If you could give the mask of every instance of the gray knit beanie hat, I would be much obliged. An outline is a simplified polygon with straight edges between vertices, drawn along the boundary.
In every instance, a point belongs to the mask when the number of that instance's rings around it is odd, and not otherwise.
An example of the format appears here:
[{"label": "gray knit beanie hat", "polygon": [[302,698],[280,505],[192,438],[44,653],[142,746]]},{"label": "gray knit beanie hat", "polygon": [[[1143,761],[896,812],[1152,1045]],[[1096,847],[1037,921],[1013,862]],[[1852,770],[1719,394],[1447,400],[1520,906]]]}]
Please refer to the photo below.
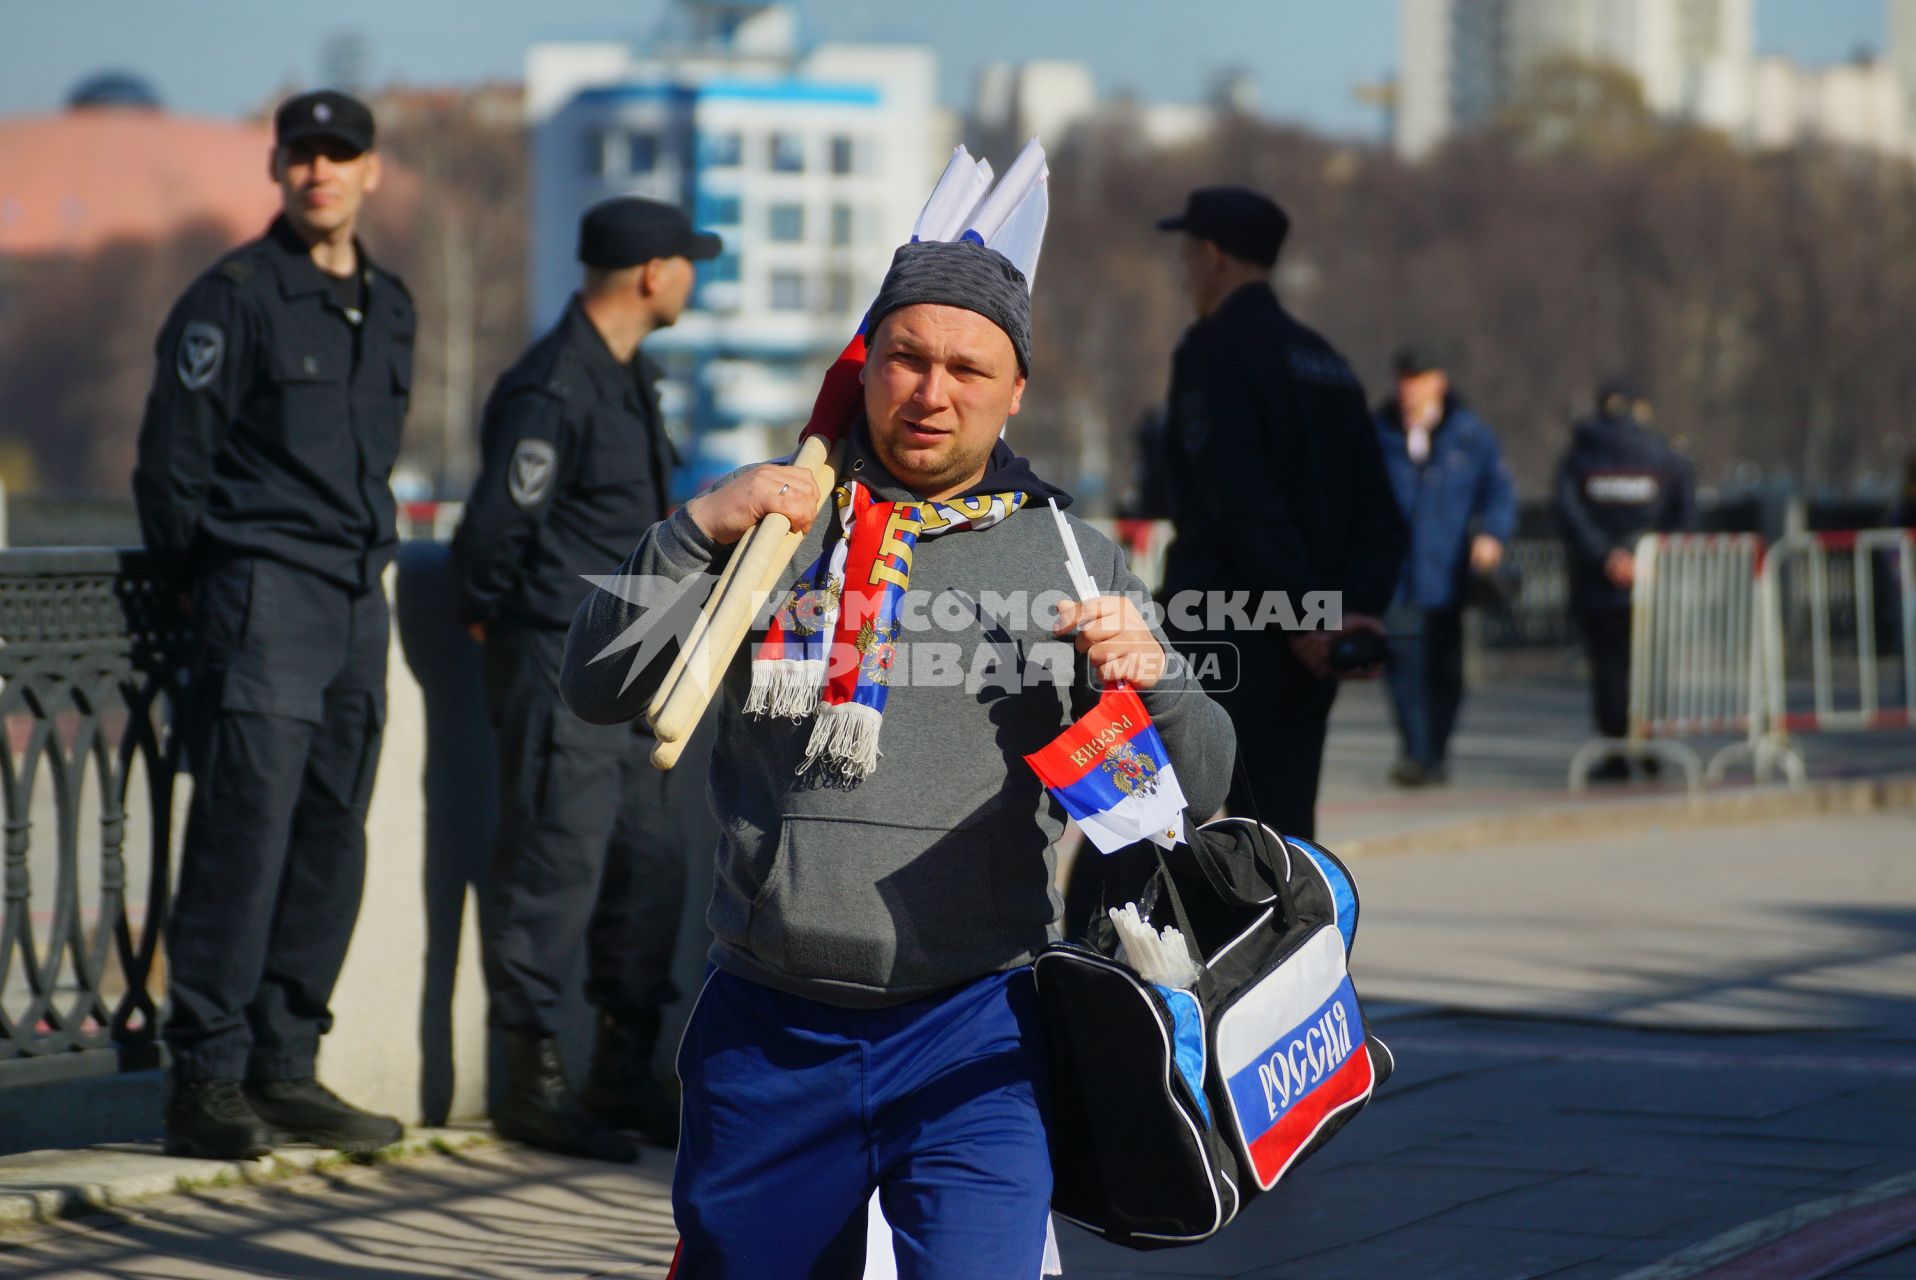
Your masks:
[{"label": "gray knit beanie hat", "polygon": [[1017,357],[1021,374],[1028,375],[1031,355],[1031,318],[1029,289],[1024,274],[1003,255],[973,240],[911,242],[900,247],[871,307],[867,335],[874,335],[883,317],[902,307],[927,303],[946,305],[972,311],[994,322],[1008,335]]}]

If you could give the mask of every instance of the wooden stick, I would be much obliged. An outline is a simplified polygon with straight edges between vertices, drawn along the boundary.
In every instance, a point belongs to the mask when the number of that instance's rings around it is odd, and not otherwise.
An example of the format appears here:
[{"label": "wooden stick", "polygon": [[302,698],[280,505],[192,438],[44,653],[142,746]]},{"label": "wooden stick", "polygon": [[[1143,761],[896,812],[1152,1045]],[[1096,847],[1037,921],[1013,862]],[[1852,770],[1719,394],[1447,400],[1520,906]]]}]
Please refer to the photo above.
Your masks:
[{"label": "wooden stick", "polygon": [[703,638],[708,630],[715,605],[728,591],[738,566],[748,551],[758,533],[758,526],[754,526],[739,541],[703,605],[691,629],[681,643],[665,676],[657,688],[644,713],[648,725],[656,725],[669,694],[681,678],[693,649]]},{"label": "wooden stick", "polygon": [[[803,538],[782,514],[774,513],[761,519],[749,546],[742,544],[734,554],[732,572],[723,592],[714,590],[708,622],[695,641],[688,644],[678,679],[658,702],[658,714],[650,719],[660,746],[653,754],[653,763],[664,770],[675,764],[683,743],[698,723],[758,613],[759,606],[788,567]],[[805,439],[793,464],[811,470],[821,492],[821,510],[835,488],[837,468],[824,438],[815,436]],[[667,744],[676,744],[679,750],[667,750]]]}]

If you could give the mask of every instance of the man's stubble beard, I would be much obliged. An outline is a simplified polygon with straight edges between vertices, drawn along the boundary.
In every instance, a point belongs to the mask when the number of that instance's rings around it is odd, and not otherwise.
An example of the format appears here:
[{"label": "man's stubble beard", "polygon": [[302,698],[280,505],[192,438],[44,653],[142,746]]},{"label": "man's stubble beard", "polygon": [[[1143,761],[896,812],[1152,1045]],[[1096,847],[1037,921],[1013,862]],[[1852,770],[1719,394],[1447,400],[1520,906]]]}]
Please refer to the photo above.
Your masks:
[{"label": "man's stubble beard", "polygon": [[955,443],[945,462],[935,474],[904,471],[900,460],[892,451],[889,441],[882,439],[874,432],[873,441],[880,460],[893,475],[916,492],[942,493],[950,489],[967,487],[982,475],[998,437],[994,436],[970,452]]}]

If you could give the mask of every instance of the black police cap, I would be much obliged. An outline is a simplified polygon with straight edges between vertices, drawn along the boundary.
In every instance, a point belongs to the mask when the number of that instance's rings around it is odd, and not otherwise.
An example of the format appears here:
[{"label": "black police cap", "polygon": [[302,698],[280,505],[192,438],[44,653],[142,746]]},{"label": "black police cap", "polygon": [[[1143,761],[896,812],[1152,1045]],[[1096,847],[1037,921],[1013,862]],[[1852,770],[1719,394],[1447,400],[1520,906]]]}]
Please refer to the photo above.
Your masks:
[{"label": "black police cap", "polygon": [[1612,398],[1620,398],[1634,402],[1647,399],[1647,391],[1643,384],[1636,378],[1626,375],[1617,375],[1605,379],[1597,386],[1595,399],[1600,410]]},{"label": "black police cap", "polygon": [[654,259],[682,256],[695,261],[714,258],[721,252],[722,242],[717,234],[695,231],[686,216],[677,206],[633,195],[604,200],[590,208],[581,219],[577,258],[587,266],[614,270],[639,265]]},{"label": "black police cap", "polygon": [[1417,376],[1427,373],[1444,370],[1445,364],[1434,349],[1426,345],[1410,344],[1399,349],[1393,358],[1392,365],[1393,373],[1400,378]]},{"label": "black police cap", "polygon": [[1289,228],[1289,218],[1277,203],[1259,192],[1239,187],[1217,186],[1191,190],[1183,213],[1160,219],[1155,225],[1162,231],[1182,231],[1211,242],[1234,257],[1268,267],[1274,264]]},{"label": "black police cap", "polygon": [[275,142],[281,146],[313,138],[325,138],[339,141],[359,152],[372,150],[375,140],[374,118],[371,109],[350,95],[334,90],[320,90],[298,95],[281,104],[274,116]]}]

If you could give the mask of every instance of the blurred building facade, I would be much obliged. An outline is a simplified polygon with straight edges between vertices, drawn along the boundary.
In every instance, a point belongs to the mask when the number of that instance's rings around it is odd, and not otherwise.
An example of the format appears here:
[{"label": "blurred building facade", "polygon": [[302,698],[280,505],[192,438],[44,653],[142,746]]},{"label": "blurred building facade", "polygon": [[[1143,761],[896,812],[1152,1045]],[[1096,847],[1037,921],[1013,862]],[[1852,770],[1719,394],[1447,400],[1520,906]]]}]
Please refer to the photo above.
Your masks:
[{"label": "blurred building facade", "polygon": [[1074,130],[1086,127],[1120,128],[1145,148],[1185,147],[1206,138],[1225,114],[1256,115],[1258,108],[1257,85],[1251,73],[1234,67],[1220,71],[1211,79],[1204,102],[1143,100],[1127,93],[1101,98],[1092,69],[1085,63],[1056,59],[1037,59],[1021,62],[992,62],[978,69],[966,122],[966,139],[988,154],[1013,154],[1028,138],[1037,137],[1054,149],[1066,142]]},{"label": "blurred building facade", "polygon": [[1395,102],[1394,141],[1399,153],[1412,160],[1427,154],[1454,133],[1486,124],[1515,95],[1535,68],[1557,58],[1617,66],[1635,76],[1650,110],[1669,117],[1693,115],[1705,85],[1725,68],[1748,64],[1754,47],[1753,0],[1400,0],[1400,69]]},{"label": "blurred building facade", "polygon": [[65,112],[0,119],[0,256],[86,255],[114,242],[149,242],[164,239],[195,223],[216,227],[235,240],[259,233],[277,209],[277,194],[264,175],[272,137],[267,124],[180,116],[165,111],[142,82],[121,76],[96,77],[76,90]]},{"label": "blurred building facade", "polygon": [[1565,59],[1623,69],[1635,80],[1651,113],[1720,130],[1742,146],[1764,149],[1814,142],[1908,155],[1916,138],[1916,0],[1888,0],[1888,54],[1819,67],[1755,53],[1753,0],[1400,0],[1401,68],[1392,98],[1394,148],[1409,160],[1427,155],[1452,134],[1490,123],[1541,65]]},{"label": "blurred building facade", "polygon": [[1744,145],[1768,149],[1813,142],[1891,154],[1909,154],[1912,138],[1906,83],[1890,61],[1862,56],[1846,62],[1821,66],[1807,66],[1773,55],[1725,71],[1698,113],[1699,122],[1718,128]]},{"label": "blurred building facade", "polygon": [[702,266],[693,308],[646,346],[666,367],[665,410],[696,439],[697,472],[778,453],[810,411],[819,372],[851,335],[954,141],[933,100],[937,64],[931,50],[916,46],[826,44],[802,50],[791,10],[763,4],[682,3],[644,53],[613,43],[541,43],[528,51],[526,89],[532,175],[529,318],[535,331],[553,322],[577,284],[576,231],[579,214],[598,200],[629,192],[678,204],[726,241],[722,256]]}]

